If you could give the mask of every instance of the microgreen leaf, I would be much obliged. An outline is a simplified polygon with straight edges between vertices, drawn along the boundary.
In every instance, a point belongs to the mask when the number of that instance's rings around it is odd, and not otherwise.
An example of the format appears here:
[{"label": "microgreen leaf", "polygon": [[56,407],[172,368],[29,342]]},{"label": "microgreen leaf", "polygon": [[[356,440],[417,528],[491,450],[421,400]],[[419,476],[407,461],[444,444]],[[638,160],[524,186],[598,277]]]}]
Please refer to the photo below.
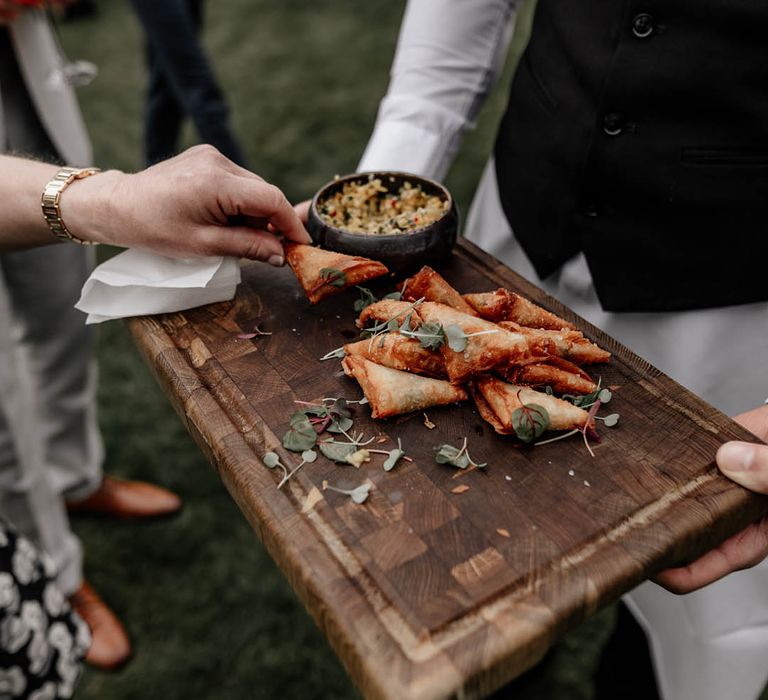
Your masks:
[{"label": "microgreen leaf", "polygon": [[607,404],[611,400],[612,396],[612,392],[607,388],[599,391],[596,397],[600,400],[601,404]]},{"label": "microgreen leaf", "polygon": [[404,450],[402,450],[402,446],[400,438],[398,438],[398,447],[390,451],[388,458],[384,461],[383,465],[384,471],[391,471],[396,465],[400,458],[404,456],[405,454]]},{"label": "microgreen leaf", "polygon": [[336,358],[343,358],[347,355],[343,347],[339,347],[331,351],[319,359],[323,361]]},{"label": "microgreen leaf", "polygon": [[618,413],[613,413],[603,418],[603,424],[607,427],[611,427],[615,426],[618,422],[620,417]]},{"label": "microgreen leaf", "polygon": [[531,404],[526,404],[512,412],[512,426],[518,438],[524,442],[531,442],[540,436],[548,428],[550,421],[549,413],[541,404]]},{"label": "microgreen leaf", "polygon": [[361,311],[377,301],[375,295],[367,288],[358,285],[357,288],[360,292],[361,295],[359,299],[354,302],[354,311],[359,313]]},{"label": "microgreen leaf", "polygon": [[352,490],[349,494],[352,500],[356,504],[362,504],[367,500],[371,487],[370,483],[366,483],[359,486]]},{"label": "microgreen leaf", "polygon": [[309,449],[311,450],[305,450],[301,455],[304,462],[308,463],[312,463],[316,460],[318,455],[316,451]]},{"label": "microgreen leaf", "polygon": [[330,460],[337,463],[347,463],[346,457],[359,449],[356,444],[336,442],[332,440],[327,441],[321,441],[318,445],[321,453]]},{"label": "microgreen leaf", "polygon": [[263,464],[267,467],[271,469],[277,466],[280,462],[279,457],[276,453],[272,452],[268,452],[263,455],[262,460]]},{"label": "microgreen leaf", "polygon": [[342,397],[334,399],[332,403],[328,408],[329,413],[334,417],[341,417],[350,418],[352,414],[346,399]]},{"label": "microgreen leaf", "polygon": [[321,268],[319,275],[326,285],[337,287],[343,287],[346,283],[346,276],[344,271],[334,268]]},{"label": "microgreen leaf", "polygon": [[398,291],[397,291],[386,294],[383,298],[383,299],[392,300],[396,300],[398,301],[402,299],[402,292]]},{"label": "microgreen leaf", "polygon": [[468,467],[470,463],[469,457],[464,447],[460,448],[455,447],[449,444],[438,445],[435,459],[438,464],[447,464],[459,468],[464,469]]},{"label": "microgreen leaf", "polygon": [[291,419],[292,420],[301,414],[308,416],[324,417],[328,416],[328,409],[324,406],[316,405],[318,406],[309,406],[294,414]]},{"label": "microgreen leaf", "polygon": [[444,328],[444,332],[446,340],[450,349],[456,352],[463,352],[467,345],[467,337],[462,328],[454,324],[452,324]]},{"label": "microgreen leaf", "polygon": [[608,402],[612,397],[612,393],[607,389],[600,388],[600,382],[598,382],[598,386],[596,390],[590,394],[582,395],[564,394],[562,398],[572,403],[574,406],[586,408],[591,407],[598,399],[601,403],[605,403],[601,397],[605,391]]},{"label": "microgreen leaf", "polygon": [[413,337],[418,339],[421,346],[427,349],[437,349],[442,345],[445,340],[445,335],[442,325],[438,323],[424,323],[415,331],[411,331],[405,328],[401,328],[400,332],[408,337]]},{"label": "microgreen leaf", "polygon": [[404,316],[398,330],[404,330],[408,331],[411,327],[411,320],[413,316],[413,309]]},{"label": "microgreen leaf", "polygon": [[282,442],[283,446],[287,449],[296,452],[302,452],[310,449],[315,446],[317,439],[317,434],[314,427],[310,422],[308,417],[304,413],[300,412],[295,414],[291,417],[289,430],[284,434]]},{"label": "microgreen leaf", "polygon": [[323,490],[331,490],[349,496],[355,504],[362,504],[367,500],[371,487],[371,482],[366,482],[353,489],[343,489],[330,485],[327,481],[323,481]]},{"label": "microgreen leaf", "polygon": [[353,427],[353,419],[342,416],[341,417],[332,419],[326,429],[327,432],[337,434],[344,433]]}]

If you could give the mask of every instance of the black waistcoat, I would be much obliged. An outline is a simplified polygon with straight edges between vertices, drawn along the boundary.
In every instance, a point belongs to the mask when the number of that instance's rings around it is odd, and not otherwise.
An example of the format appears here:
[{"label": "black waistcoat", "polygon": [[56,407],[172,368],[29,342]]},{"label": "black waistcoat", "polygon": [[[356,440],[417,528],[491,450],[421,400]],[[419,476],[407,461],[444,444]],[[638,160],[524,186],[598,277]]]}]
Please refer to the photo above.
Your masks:
[{"label": "black waistcoat", "polygon": [[768,300],[768,0],[539,0],[530,41],[514,78],[509,103],[496,144],[497,175],[504,212],[541,278],[548,276],[580,250],[585,253],[601,303],[608,310],[640,311],[693,309]]}]

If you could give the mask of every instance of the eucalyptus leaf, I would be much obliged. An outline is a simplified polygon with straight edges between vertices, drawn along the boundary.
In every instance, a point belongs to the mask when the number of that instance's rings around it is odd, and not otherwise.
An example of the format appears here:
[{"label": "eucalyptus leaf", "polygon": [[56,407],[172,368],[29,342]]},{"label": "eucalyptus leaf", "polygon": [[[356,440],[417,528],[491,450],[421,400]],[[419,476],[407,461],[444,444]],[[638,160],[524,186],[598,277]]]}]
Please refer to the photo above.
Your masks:
[{"label": "eucalyptus leaf", "polygon": [[549,425],[550,421],[549,414],[545,408],[538,404],[526,404],[512,412],[512,426],[518,438],[524,442],[531,442],[543,434]]},{"label": "eucalyptus leaf", "polygon": [[341,443],[330,441],[323,441],[318,443],[319,450],[325,457],[334,462],[339,463],[347,463],[346,457],[358,450],[357,444]]},{"label": "eucalyptus leaf", "polygon": [[272,469],[278,465],[280,461],[279,457],[276,453],[272,452],[268,452],[263,455],[262,460],[263,464],[268,468]]},{"label": "eucalyptus leaf", "polygon": [[[302,452],[310,449],[315,446],[317,439],[317,434],[313,426],[305,414],[299,413],[291,417],[291,428],[284,434],[282,442],[284,447],[289,450],[295,452]],[[302,417],[297,419],[297,415]]]},{"label": "eucalyptus leaf", "polygon": [[392,318],[388,321],[386,325],[387,331],[391,332],[395,332],[399,330],[400,326],[397,319]]},{"label": "eucalyptus leaf", "polygon": [[450,349],[456,352],[463,352],[467,345],[467,337],[462,328],[454,324],[444,327],[444,332],[446,340]]}]

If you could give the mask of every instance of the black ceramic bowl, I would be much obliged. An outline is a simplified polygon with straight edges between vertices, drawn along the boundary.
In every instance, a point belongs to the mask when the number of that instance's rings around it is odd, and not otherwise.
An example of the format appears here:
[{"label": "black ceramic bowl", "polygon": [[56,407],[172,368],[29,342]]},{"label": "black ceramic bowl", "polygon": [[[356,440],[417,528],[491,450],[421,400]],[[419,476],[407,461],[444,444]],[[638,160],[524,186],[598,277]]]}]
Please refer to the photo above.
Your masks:
[{"label": "black ceramic bowl", "polygon": [[[338,178],[324,185],[313,197],[308,216],[308,230],[314,242],[326,249],[352,255],[357,255],[381,261],[394,273],[406,272],[426,264],[438,264],[449,256],[456,242],[458,227],[458,211],[449,190],[437,182],[414,174],[382,171],[358,173]],[[352,232],[329,224],[320,216],[318,205],[341,190],[346,182],[366,182],[370,177],[379,178],[389,192],[396,195],[405,182],[418,186],[427,194],[439,196],[442,200],[450,203],[442,217],[428,225],[402,232],[381,234]]]}]

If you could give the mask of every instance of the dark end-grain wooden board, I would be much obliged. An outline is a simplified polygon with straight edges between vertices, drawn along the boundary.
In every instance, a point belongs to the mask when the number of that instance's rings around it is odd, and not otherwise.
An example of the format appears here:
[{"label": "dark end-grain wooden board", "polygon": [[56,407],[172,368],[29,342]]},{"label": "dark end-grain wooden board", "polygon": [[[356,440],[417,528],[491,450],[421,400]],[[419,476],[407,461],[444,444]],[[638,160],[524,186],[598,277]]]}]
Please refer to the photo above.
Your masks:
[{"label": "dark end-grain wooden board", "polygon": [[[183,420],[259,536],[326,635],[365,697],[414,699],[481,696],[539,661],[556,637],[660,569],[696,556],[768,510],[768,503],[719,476],[712,459],[720,442],[756,438],[471,244],[462,242],[442,273],[462,292],[491,290],[501,286],[516,290],[580,326],[590,337],[615,355],[611,364],[595,369],[614,393],[608,409],[622,414],[619,426],[605,430],[591,458],[579,436],[547,445],[521,448],[494,433],[470,404],[427,411],[436,428],[428,430],[421,414],[374,422],[367,407],[356,408],[355,428],[388,440],[375,446],[392,450],[399,438],[413,460],[385,473],[379,456],[361,468],[335,465],[322,458],[302,469],[281,491],[275,487],[281,475],[264,467],[259,458],[268,450],[277,451],[288,465],[299,461],[279,445],[297,401],[333,396],[362,397],[357,383],[341,374],[338,360],[319,362],[320,356],[355,337],[353,303],[358,294],[350,291],[311,308],[289,270],[249,263],[235,300],[176,314],[132,319],[128,323],[138,345]],[[448,442],[458,445],[466,435],[474,460],[489,463],[487,469],[464,472],[434,463],[434,446]],[[347,489],[368,480],[373,486],[368,502],[357,506],[342,494],[321,490],[323,480]],[[272,336],[241,339],[257,323]]]}]

